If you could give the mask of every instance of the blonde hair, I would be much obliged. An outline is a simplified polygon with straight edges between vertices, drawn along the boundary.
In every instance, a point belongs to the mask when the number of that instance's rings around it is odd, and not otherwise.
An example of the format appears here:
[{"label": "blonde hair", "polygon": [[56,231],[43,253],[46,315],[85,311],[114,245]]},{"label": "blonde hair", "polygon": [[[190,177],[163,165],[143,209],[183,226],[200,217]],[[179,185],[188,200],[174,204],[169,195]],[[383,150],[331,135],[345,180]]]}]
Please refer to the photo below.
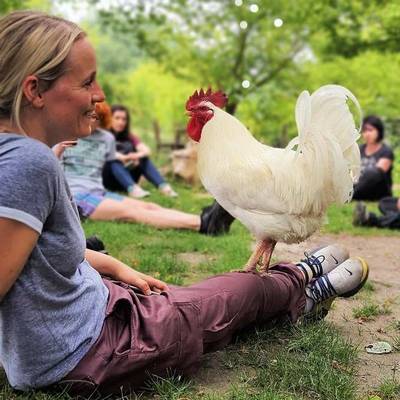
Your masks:
[{"label": "blonde hair", "polygon": [[0,118],[7,118],[23,132],[20,118],[23,96],[22,83],[27,76],[34,75],[39,79],[40,90],[44,91],[50,88],[51,84],[65,72],[65,61],[75,41],[86,36],[80,27],[69,21],[40,12],[30,11],[17,11],[0,18]]}]

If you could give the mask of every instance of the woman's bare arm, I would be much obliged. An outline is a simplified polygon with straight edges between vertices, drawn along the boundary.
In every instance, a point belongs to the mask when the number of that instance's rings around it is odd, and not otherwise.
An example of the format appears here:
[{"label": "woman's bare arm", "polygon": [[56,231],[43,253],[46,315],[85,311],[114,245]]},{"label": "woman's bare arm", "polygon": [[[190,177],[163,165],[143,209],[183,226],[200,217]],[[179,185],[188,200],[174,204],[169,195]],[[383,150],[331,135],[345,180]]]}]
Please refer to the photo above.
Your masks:
[{"label": "woman's bare arm", "polygon": [[379,168],[385,172],[388,172],[392,165],[392,160],[391,160],[387,158],[381,158],[377,161],[376,166],[378,168]]},{"label": "woman's bare arm", "polygon": [[11,219],[0,217],[0,237],[2,238],[0,241],[0,258],[1,262],[0,267],[0,301],[1,301],[13,285],[17,279],[24,267],[38,239],[39,235],[36,231],[24,224]]},{"label": "woman's bare arm", "polygon": [[149,147],[145,144],[142,142],[141,142],[136,146],[137,152],[138,155],[139,153],[141,159],[143,157],[148,157],[151,155],[151,151]]},{"label": "woman's bare arm", "polygon": [[118,152],[114,153],[116,154],[116,159],[122,162],[123,163],[125,163],[130,160],[130,157],[122,153]]},{"label": "woman's bare arm", "polygon": [[86,258],[93,268],[95,268],[100,274],[109,276],[115,279],[137,287],[145,294],[150,294],[152,290],[156,292],[164,291],[168,289],[167,285],[161,281],[134,270],[127,265],[112,257],[99,252],[87,249],[85,254]]}]

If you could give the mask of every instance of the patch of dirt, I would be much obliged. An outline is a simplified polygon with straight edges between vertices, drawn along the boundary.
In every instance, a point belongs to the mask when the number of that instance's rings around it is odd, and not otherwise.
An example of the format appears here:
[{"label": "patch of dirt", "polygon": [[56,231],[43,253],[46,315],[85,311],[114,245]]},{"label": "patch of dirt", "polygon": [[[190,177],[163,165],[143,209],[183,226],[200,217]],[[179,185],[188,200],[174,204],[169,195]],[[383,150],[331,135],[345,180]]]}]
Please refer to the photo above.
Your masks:
[{"label": "patch of dirt", "polygon": [[364,321],[353,317],[353,309],[363,305],[367,297],[366,293],[361,293],[349,299],[336,299],[333,309],[327,316],[327,320],[332,321],[351,342],[359,347],[360,353],[358,365],[358,384],[360,393],[372,392],[384,379],[395,378],[400,381],[400,352],[395,350],[391,354],[375,355],[366,353],[364,346],[377,341],[387,341],[393,346],[396,337],[400,338],[400,331],[395,328],[396,321],[400,321],[400,237],[361,237],[345,235],[322,235],[314,236],[305,242],[295,245],[278,244],[274,253],[275,259],[292,261],[301,259],[305,250],[310,250],[317,247],[336,242],[345,246],[349,251],[351,256],[360,256],[366,259],[370,268],[369,280],[375,289],[369,296],[372,302],[381,306],[385,303],[390,310],[389,314],[379,315],[370,321]]},{"label": "patch of dirt", "polygon": [[196,252],[186,252],[177,254],[177,258],[178,262],[183,262],[189,265],[187,277],[186,275],[185,280],[185,285],[193,284],[207,278],[210,274],[207,269],[201,269],[201,264],[206,264],[210,262],[215,261],[216,256],[212,255],[208,255]]},{"label": "patch of dirt", "polygon": [[184,252],[186,253],[181,253],[177,254],[177,260],[181,262],[185,262],[191,266],[196,266],[203,263],[208,263],[206,262],[212,261],[213,258],[204,254],[196,252]]}]

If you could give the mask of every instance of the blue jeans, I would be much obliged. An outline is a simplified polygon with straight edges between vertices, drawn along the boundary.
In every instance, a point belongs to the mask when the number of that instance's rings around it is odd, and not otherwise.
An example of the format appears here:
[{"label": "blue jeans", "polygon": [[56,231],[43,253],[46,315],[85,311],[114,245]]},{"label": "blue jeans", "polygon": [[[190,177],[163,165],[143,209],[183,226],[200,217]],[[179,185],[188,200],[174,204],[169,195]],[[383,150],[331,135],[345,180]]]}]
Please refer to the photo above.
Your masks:
[{"label": "blue jeans", "polygon": [[136,182],[138,182],[142,175],[150,182],[157,187],[165,183],[165,179],[161,175],[155,166],[149,158],[145,156],[145,158],[140,159],[139,165],[131,169],[129,168],[125,168],[121,162],[116,160],[107,162],[103,169],[103,180],[104,186],[110,190],[122,190],[127,191],[133,187]]}]

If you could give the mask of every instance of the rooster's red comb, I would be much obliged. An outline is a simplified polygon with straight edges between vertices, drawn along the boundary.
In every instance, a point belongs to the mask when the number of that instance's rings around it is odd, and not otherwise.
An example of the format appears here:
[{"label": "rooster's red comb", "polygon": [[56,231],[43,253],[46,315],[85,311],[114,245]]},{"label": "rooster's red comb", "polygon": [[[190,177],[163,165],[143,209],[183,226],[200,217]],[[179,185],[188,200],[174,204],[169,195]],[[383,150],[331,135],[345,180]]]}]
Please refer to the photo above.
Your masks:
[{"label": "rooster's red comb", "polygon": [[203,89],[199,91],[196,90],[193,95],[189,97],[188,101],[186,103],[186,110],[189,111],[194,107],[198,105],[199,103],[204,101],[208,101],[212,103],[219,108],[223,108],[227,102],[228,98],[221,90],[213,93],[210,87],[205,93]]}]

